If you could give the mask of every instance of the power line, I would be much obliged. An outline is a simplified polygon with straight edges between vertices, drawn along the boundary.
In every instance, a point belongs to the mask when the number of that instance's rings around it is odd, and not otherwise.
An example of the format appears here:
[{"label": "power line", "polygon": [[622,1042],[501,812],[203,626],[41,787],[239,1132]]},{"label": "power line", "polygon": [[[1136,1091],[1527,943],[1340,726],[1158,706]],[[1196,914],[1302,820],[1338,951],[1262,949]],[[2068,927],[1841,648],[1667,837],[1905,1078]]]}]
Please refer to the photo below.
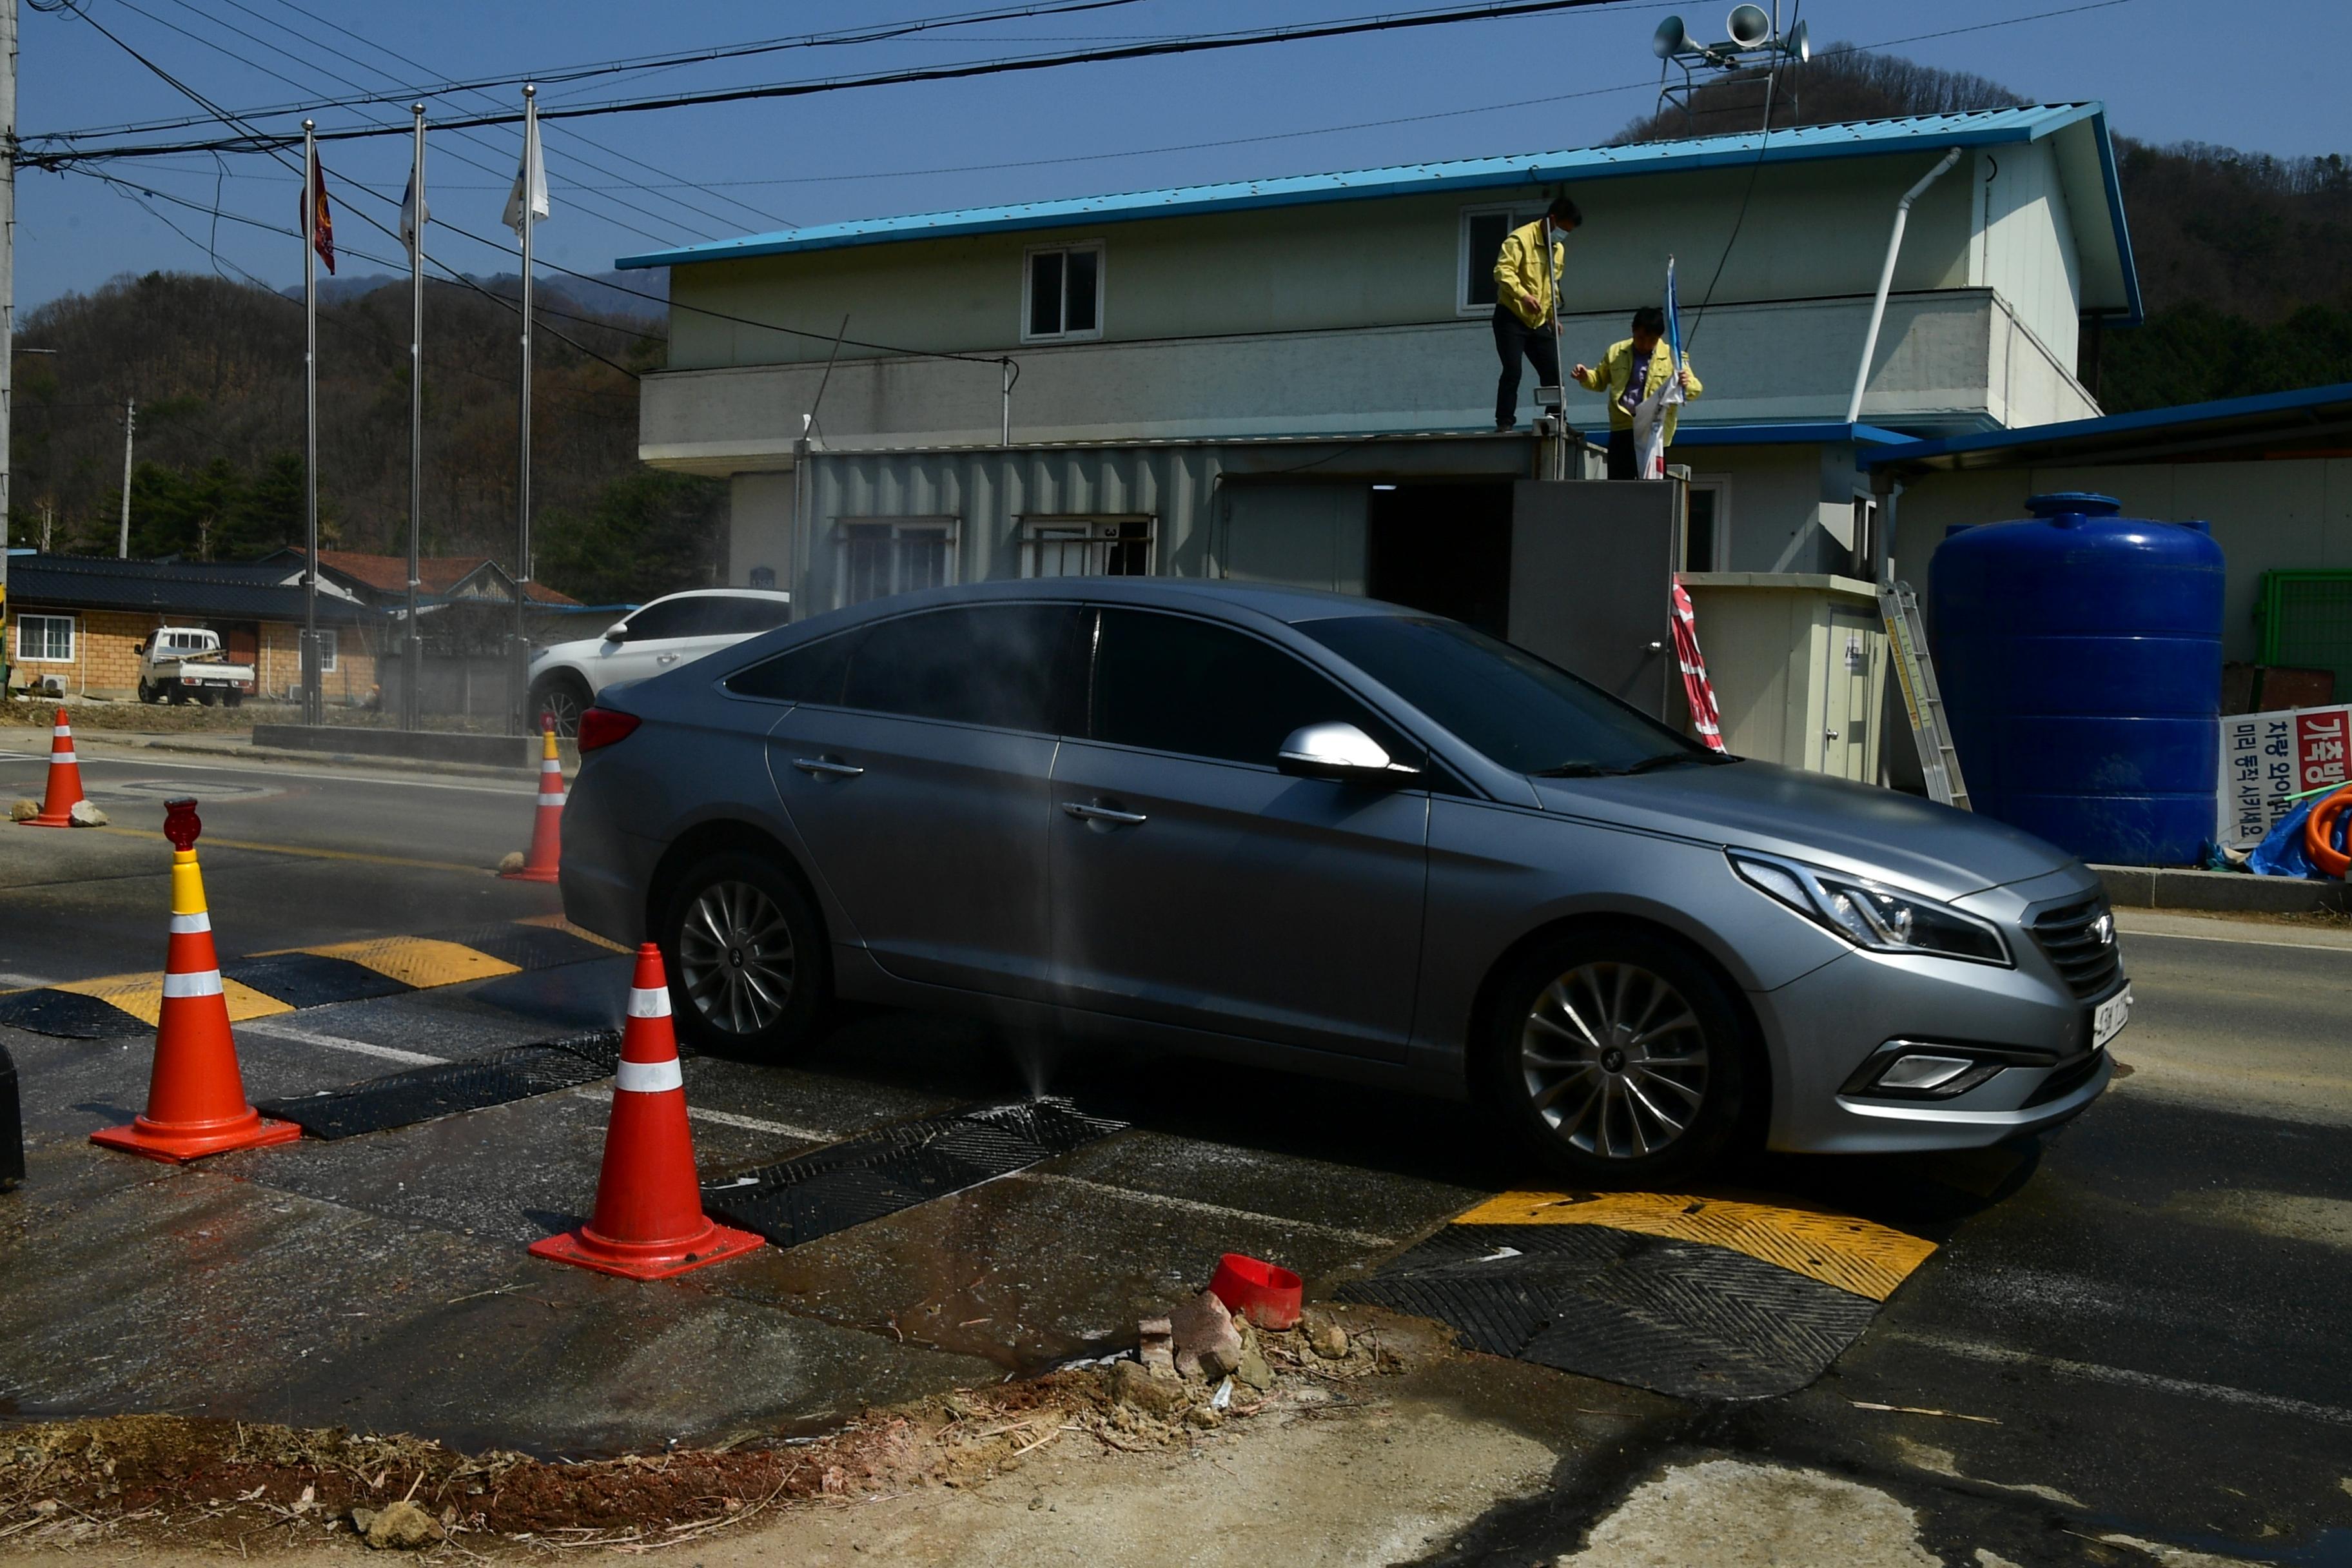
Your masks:
[{"label": "power line", "polygon": [[[541,111],[541,121],[653,111],[686,107],[805,97],[876,87],[973,79],[1080,65],[1142,59],[1542,15],[1623,4],[1628,0],[1499,0],[1477,6],[1354,17],[1328,23],[1190,36],[1107,49],[1026,56],[866,74],[550,109]],[[194,152],[268,153],[295,144],[299,137],[250,132],[246,137],[74,150],[20,151],[19,164],[53,169],[81,162]],[[319,132],[316,140],[341,142],[406,133],[406,127],[372,126]],[[442,122],[443,130],[519,123],[520,112],[501,111]]]},{"label": "power line", "polygon": [[[668,55],[634,57],[534,73],[441,81],[353,100],[327,100],[273,106],[247,111],[242,118],[257,119],[297,114],[314,115],[332,109],[403,104],[420,97],[432,98],[532,81],[543,86],[625,72],[658,70],[797,48],[835,47],[895,40],[941,28],[1120,7],[1141,0],[1062,0],[1053,4],[1034,4],[911,19],[908,22],[767,39]],[[209,122],[210,116],[182,116],[82,131],[49,133],[58,138],[135,134]],[[279,3],[420,69],[430,68],[286,0]],[[38,10],[50,11],[75,9],[74,0],[26,0]]]}]

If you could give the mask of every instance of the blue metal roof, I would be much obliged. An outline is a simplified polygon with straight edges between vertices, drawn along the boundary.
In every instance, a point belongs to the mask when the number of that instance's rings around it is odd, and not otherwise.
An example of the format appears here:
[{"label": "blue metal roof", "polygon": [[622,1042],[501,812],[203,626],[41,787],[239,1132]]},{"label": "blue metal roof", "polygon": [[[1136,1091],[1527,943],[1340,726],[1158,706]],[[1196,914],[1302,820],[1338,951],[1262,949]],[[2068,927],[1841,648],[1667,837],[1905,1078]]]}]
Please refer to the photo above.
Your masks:
[{"label": "blue metal roof", "polygon": [[[1751,164],[1759,159],[1757,132],[1247,181],[859,220],[769,233],[617,258],[621,269],[669,267],[922,238],[947,237],[1428,193],[1469,191]],[[1899,153],[1906,150],[2010,144],[2037,141],[2079,125],[2088,129],[2096,154],[2133,321],[2141,313],[2103,104],[2083,101],[1800,127],[1774,132],[1761,149],[1762,161],[1774,163]]]},{"label": "blue metal roof", "polygon": [[1851,442],[1860,445],[1910,445],[1915,438],[1906,434],[1872,424],[1829,421],[1791,421],[1717,425],[1681,423],[1676,429],[1674,447],[1742,446],[1784,444],[1829,444]]},{"label": "blue metal roof", "polygon": [[2105,416],[1925,440],[1908,440],[1865,454],[1864,466],[1947,468],[2006,466],[2034,458],[2138,455],[2131,449],[2147,446],[2157,454],[2194,450],[2214,445],[2328,433],[2352,426],[2352,382],[2159,408]]}]

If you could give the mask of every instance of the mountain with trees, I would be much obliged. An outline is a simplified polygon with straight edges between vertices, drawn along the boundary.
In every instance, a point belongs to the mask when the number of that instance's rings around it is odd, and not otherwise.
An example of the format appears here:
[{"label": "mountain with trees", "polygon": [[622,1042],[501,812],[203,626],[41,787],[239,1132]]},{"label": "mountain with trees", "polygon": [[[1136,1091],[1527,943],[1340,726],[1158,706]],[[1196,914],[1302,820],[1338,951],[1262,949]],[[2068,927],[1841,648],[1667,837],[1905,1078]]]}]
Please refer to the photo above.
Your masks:
[{"label": "mountain with trees", "polygon": [[[2342,153],[2292,160],[2196,143],[2159,144],[2116,137],[2118,173],[2147,315],[2144,326],[2105,333],[2095,393],[2111,413],[2352,380],[2352,163]],[[1769,85],[1770,122],[1775,131],[1797,125],[2017,106],[2032,100],[1983,77],[1952,72],[1835,43],[1806,63],[1783,68]],[[1768,82],[1761,70],[1739,70],[1711,80],[1694,92],[1688,115],[1675,108],[1635,120],[1617,139],[1622,142],[1753,132],[1764,123]]]},{"label": "mountain with trees", "polygon": [[[303,542],[303,316],[299,300],[209,275],[151,273],[54,300],[19,320],[20,356],[16,388],[11,542],[110,555],[117,546],[122,498],[124,398],[136,400],[130,540],[133,555],[237,560]],[[659,321],[588,306],[562,289],[541,289],[533,384],[534,556],[541,579],[593,603],[642,599],[670,588],[709,584],[723,568],[723,484],[642,469],[636,458],[636,376],[664,363]],[[517,279],[425,285],[424,547],[428,554],[487,554],[511,563],[516,532]],[[361,551],[405,553],[409,501],[409,288],[404,279],[322,305],[318,315],[321,542]]]}]

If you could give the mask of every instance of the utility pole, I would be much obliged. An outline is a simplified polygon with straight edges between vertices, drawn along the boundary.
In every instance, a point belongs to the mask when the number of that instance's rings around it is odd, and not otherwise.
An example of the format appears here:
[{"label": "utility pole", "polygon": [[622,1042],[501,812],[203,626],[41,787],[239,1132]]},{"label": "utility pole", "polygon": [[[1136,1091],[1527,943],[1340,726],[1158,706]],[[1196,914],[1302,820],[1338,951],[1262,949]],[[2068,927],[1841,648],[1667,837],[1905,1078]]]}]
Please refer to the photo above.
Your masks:
[{"label": "utility pole", "polygon": [[415,730],[421,723],[422,655],[418,620],[422,498],[422,424],[423,241],[427,215],[425,189],[425,104],[413,104],[413,164],[410,185],[410,207],[405,214],[412,286],[412,324],[410,490],[402,721],[404,729]]},{"label": "utility pole", "polygon": [[17,52],[17,0],[0,0],[0,668],[5,666],[8,515],[11,495],[11,422],[13,407],[13,339],[14,162],[16,136],[16,88]]},{"label": "utility pole", "polygon": [[517,733],[527,733],[530,726],[528,699],[529,650],[525,611],[530,575],[531,492],[530,489],[531,386],[533,365],[533,297],[532,258],[533,208],[539,186],[535,85],[526,84],[524,162],[522,176],[523,197],[520,223],[521,327],[519,422],[518,525],[514,619],[509,669],[511,721]]},{"label": "utility pole", "polygon": [[124,459],[118,551],[118,558],[128,559],[131,520],[131,502],[135,424],[135,400],[126,397]]},{"label": "utility pole", "polygon": [[323,723],[323,689],[317,621],[320,536],[317,468],[317,299],[316,272],[320,184],[313,122],[306,119],[302,229],[306,319],[305,367],[305,498],[306,529],[305,611],[301,661],[303,723],[314,726]]}]

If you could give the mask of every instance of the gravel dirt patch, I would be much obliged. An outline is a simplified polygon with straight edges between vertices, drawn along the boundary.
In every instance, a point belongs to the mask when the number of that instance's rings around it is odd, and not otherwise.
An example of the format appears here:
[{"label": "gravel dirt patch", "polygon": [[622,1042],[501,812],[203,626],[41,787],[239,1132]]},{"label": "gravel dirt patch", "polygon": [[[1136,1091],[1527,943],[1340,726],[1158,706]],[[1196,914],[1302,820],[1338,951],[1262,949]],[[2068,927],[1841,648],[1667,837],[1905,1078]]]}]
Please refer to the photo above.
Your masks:
[{"label": "gravel dirt patch", "polygon": [[0,1426],[0,1553],[130,1549],[251,1555],[357,1548],[379,1516],[404,1500],[424,1510],[435,1556],[525,1554],[600,1548],[635,1553],[683,1546],[764,1520],[772,1527],[790,1513],[931,1490],[971,1492],[1034,1463],[1123,1456],[1187,1454],[1259,1423],[1270,1426],[1367,1405],[1365,1389],[1458,1355],[1437,1326],[1367,1309],[1346,1309],[1353,1342],[1345,1360],[1323,1360],[1295,1332],[1262,1336],[1273,1386],[1258,1392],[1227,1379],[1221,1408],[1215,1384],[1187,1379],[1174,1397],[1145,1404],[1118,1397],[1107,1366],[1073,1367],[1031,1380],[874,1411],[818,1436],[748,1431],[713,1447],[563,1461],[500,1451],[469,1455],[415,1437],[156,1415],[128,1415]]}]

